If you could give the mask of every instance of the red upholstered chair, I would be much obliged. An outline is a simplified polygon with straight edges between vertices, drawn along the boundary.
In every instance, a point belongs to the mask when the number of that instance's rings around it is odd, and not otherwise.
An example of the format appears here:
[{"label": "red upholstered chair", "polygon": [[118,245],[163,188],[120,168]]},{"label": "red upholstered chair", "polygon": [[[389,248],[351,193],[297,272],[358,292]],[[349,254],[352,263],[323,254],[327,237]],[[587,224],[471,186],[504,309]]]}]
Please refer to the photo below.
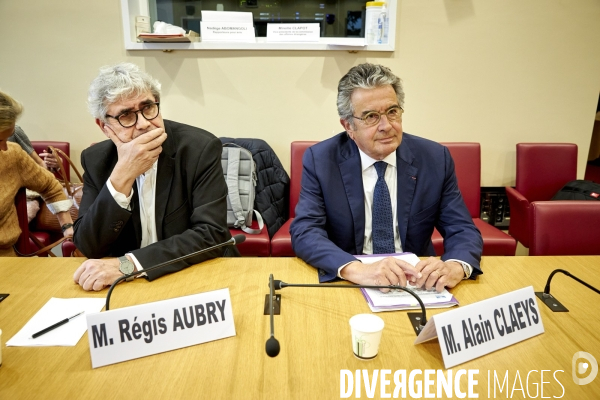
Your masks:
[{"label": "red upholstered chair", "polygon": [[76,257],[80,255],[74,254],[74,253],[77,249],[74,243],[70,240],[66,240],[61,244],[61,248],[63,256],[64,257]]},{"label": "red upholstered chair", "polygon": [[[246,236],[246,240],[242,243],[236,246],[242,256],[247,257],[269,257],[271,250],[271,244],[266,223],[259,234],[249,234],[240,229],[230,228],[230,232],[232,237],[239,234],[242,234]],[[250,228],[253,229],[258,229],[258,222],[254,219]]]},{"label": "red upholstered chair", "polygon": [[[63,151],[66,155],[70,157],[70,143],[62,141],[31,141],[35,151],[38,155],[46,150],[48,146],[52,146]],[[70,166],[67,160],[63,160],[63,167],[67,177],[70,181]],[[60,175],[55,173],[55,176],[60,179],[61,177]]]},{"label": "red upholstered chair", "polygon": [[511,213],[509,229],[509,234],[526,247],[530,246],[529,240],[530,236],[529,227],[529,208],[531,202],[549,200],[568,182],[576,179],[577,171],[577,145],[568,143],[519,143],[516,147],[516,188],[506,187],[506,191],[509,202]]},{"label": "red upholstered chair", "polygon": [[[480,219],[480,201],[481,157],[480,144],[471,142],[456,142],[454,143],[440,143],[448,147],[455,164],[455,171],[457,178],[459,188],[470,214],[476,226],[481,232],[483,240],[483,255],[495,255],[514,256],[516,249],[516,243],[515,239],[493,226]],[[436,254],[442,255],[444,251],[443,243],[443,239],[440,233],[434,228],[432,240]]]},{"label": "red upholstered chair", "polygon": [[550,255],[600,255],[600,202],[592,201],[533,201],[529,207],[529,224],[530,240],[529,255],[533,256]]},{"label": "red upholstered chair", "polygon": [[[66,155],[70,157],[70,143],[65,141],[31,141],[35,151],[38,155],[46,150],[48,146],[52,146],[58,149],[63,151]],[[70,167],[69,162],[63,159],[62,167],[65,172],[67,178],[70,182]],[[63,235],[59,232],[49,232],[50,236],[50,240],[53,242],[59,240]],[[53,173],[57,179],[61,180],[62,176],[57,172]]]},{"label": "red upholstered chair", "polygon": [[296,257],[292,248],[291,241],[291,237],[289,230],[292,221],[295,216],[295,208],[298,202],[300,193],[302,173],[303,167],[302,160],[305,150],[309,147],[317,143],[317,141],[296,141],[291,143],[291,156],[290,179],[290,189],[289,218],[275,234],[271,240],[271,255],[275,257]]},{"label": "red upholstered chair", "polygon": [[[30,254],[52,243],[49,234],[45,232],[30,232],[27,214],[27,201],[25,188],[21,188],[18,192],[15,198],[15,204],[17,211],[19,225],[21,230],[21,234],[15,246],[16,250],[21,254]],[[48,252],[40,255],[41,256],[47,256]]]}]

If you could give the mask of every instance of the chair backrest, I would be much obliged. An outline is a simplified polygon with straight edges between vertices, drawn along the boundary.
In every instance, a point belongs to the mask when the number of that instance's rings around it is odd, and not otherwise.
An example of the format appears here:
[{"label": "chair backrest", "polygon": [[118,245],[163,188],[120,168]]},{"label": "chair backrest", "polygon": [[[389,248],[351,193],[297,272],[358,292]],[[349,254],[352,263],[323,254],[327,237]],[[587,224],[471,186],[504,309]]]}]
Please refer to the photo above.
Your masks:
[{"label": "chair backrest", "polygon": [[[31,141],[32,144],[37,154],[39,154],[47,149],[48,146],[52,146],[63,151],[67,156],[71,157],[70,152],[70,143],[63,141]],[[70,181],[70,166],[67,160],[63,160],[63,167],[67,177]],[[57,178],[60,178],[60,175],[56,174]]]},{"label": "chair backrest", "polygon": [[516,182],[515,189],[523,195],[529,202],[549,200],[568,182],[576,179],[577,171],[577,145],[569,143],[517,143],[516,148]]},{"label": "chair backrest", "polygon": [[454,161],[458,185],[466,205],[472,218],[476,218],[480,217],[480,198],[481,190],[480,186],[481,178],[481,155],[480,144],[475,142],[442,142],[441,144],[448,148]]},{"label": "chair backrest", "polygon": [[530,240],[529,255],[600,255],[600,202],[594,201],[541,201],[531,203],[529,209],[529,222]]},{"label": "chair backrest", "polygon": [[317,141],[296,141],[291,143],[291,156],[290,179],[290,193],[289,214],[290,218],[295,218],[295,208],[298,202],[301,186],[301,182],[303,167],[302,160],[305,150],[309,147],[317,143]]}]

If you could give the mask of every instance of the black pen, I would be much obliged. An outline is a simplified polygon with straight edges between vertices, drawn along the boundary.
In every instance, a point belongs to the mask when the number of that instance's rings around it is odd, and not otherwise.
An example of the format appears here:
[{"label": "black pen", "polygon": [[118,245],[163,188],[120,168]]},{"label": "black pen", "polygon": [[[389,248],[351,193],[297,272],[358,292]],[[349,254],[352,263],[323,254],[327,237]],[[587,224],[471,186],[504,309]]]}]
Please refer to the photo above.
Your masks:
[{"label": "black pen", "polygon": [[71,317],[67,318],[40,331],[33,334],[31,338],[36,338],[49,332],[67,323],[72,319],[84,313],[84,311],[81,312]]}]

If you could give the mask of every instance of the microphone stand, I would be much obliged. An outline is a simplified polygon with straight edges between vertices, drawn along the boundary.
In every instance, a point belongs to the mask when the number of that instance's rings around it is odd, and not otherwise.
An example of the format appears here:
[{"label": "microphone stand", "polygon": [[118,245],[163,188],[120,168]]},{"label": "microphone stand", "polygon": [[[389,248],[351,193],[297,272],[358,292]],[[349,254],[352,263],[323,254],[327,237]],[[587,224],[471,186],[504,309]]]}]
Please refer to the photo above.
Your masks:
[{"label": "microphone stand", "polygon": [[236,245],[243,242],[246,238],[245,235],[239,234],[236,235],[226,242],[219,244],[176,258],[139,271],[136,271],[118,278],[113,282],[108,291],[106,299],[105,311],[109,311],[110,298],[113,290],[117,284],[126,279],[137,276],[144,273],[187,259],[218,248],[230,245]]},{"label": "microphone stand", "polygon": [[279,354],[280,350],[280,345],[278,341],[274,336],[274,310],[273,305],[274,293],[273,274],[270,274],[270,285],[269,283],[270,290],[269,299],[270,321],[270,336],[266,343],[266,353],[271,357],[275,357]]},{"label": "microphone stand", "polygon": [[545,287],[544,292],[535,292],[535,295],[542,300],[543,303],[547,306],[554,312],[569,312],[569,310],[564,306],[555,298],[550,294],[550,284],[553,277],[556,273],[560,272],[568,276],[587,287],[599,294],[600,294],[600,290],[599,290],[587,283],[573,275],[567,271],[562,269],[555,269],[549,276]]},{"label": "microphone stand", "polygon": [[[273,292],[273,285],[275,290],[282,289],[286,287],[293,287],[336,288],[350,288],[391,289],[389,290],[398,289],[407,292],[413,296],[419,302],[421,309],[421,313],[407,313],[417,337],[427,322],[425,305],[417,294],[412,290],[405,287],[389,285],[388,286],[380,285],[349,285],[327,284],[289,284],[279,280],[274,280],[271,273],[269,284],[270,288],[270,306],[271,328],[271,336],[267,341],[267,354],[272,357],[274,357],[278,354],[280,349],[278,341],[274,338],[273,317],[273,306],[272,302],[274,297]],[[274,341],[277,343],[277,352],[274,356],[269,353],[269,343]],[[280,309],[280,304],[277,304],[277,308]]]}]

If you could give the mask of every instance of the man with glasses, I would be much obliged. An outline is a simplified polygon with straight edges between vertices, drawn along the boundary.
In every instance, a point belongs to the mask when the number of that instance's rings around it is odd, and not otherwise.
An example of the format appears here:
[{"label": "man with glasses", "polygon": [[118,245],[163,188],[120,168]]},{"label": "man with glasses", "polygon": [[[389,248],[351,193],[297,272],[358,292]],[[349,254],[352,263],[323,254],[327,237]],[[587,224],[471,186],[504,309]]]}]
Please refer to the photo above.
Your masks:
[{"label": "man with glasses", "polygon": [[[81,161],[85,171],[83,195],[74,229],[74,241],[78,249],[89,258],[75,271],[74,280],[86,290],[100,290],[110,285],[120,276],[165,262],[226,241],[231,237],[226,223],[227,203],[227,188],[220,161],[222,148],[220,140],[208,132],[198,128],[163,119],[160,110],[160,83],[133,64],[124,63],[102,68],[99,75],[91,84],[88,95],[89,108],[97,124],[109,140],[94,145],[82,152]],[[236,254],[237,250],[228,246],[146,273],[146,277],[150,280],[211,258]]]},{"label": "man with glasses", "polygon": [[[483,243],[480,233],[474,224],[458,189],[453,161],[447,148],[440,144],[402,132],[404,96],[401,80],[386,67],[366,63],[352,68],[339,82],[337,104],[341,123],[346,131],[307,149],[303,158],[303,172],[300,196],[290,230],[294,251],[302,259],[318,269],[321,283],[339,278],[366,285],[411,285],[440,291],[453,287],[463,279],[472,278],[482,273],[479,265]],[[430,239],[435,226],[444,238],[445,251],[440,260],[432,257],[421,261],[415,266],[391,257],[372,264],[361,263],[353,255],[411,252],[419,256],[436,256]]]}]

